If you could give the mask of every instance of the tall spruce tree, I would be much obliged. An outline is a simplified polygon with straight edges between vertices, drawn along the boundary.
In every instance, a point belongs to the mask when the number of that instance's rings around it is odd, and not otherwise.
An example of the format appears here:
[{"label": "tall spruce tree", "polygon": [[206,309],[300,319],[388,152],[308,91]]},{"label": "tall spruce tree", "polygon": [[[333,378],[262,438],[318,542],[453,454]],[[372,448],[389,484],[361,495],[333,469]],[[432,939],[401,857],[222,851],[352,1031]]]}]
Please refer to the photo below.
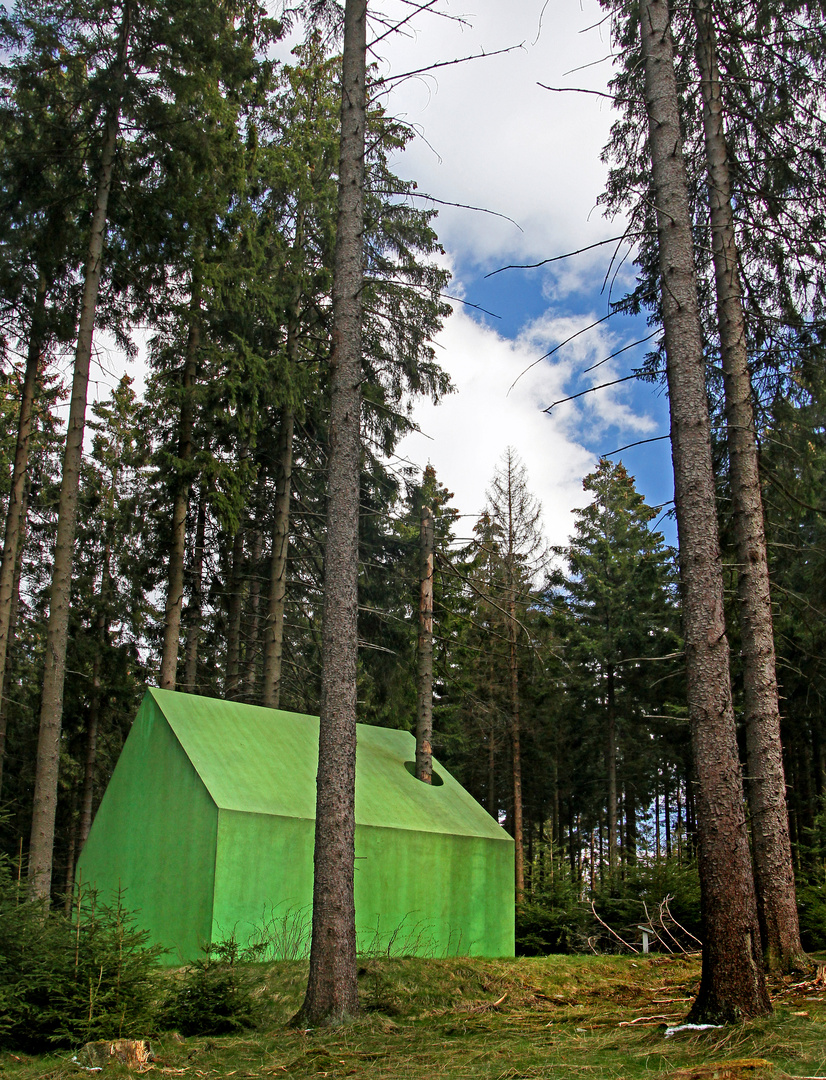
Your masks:
[{"label": "tall spruce tree", "polygon": [[[620,846],[626,848],[627,861],[633,861],[634,835],[621,835],[619,807],[623,803],[627,822],[635,819],[636,802],[647,803],[648,783],[635,778],[632,772],[642,758],[650,772],[650,734],[644,713],[663,713],[661,680],[676,669],[682,648],[676,632],[677,614],[674,571],[662,535],[651,531],[649,524],[658,512],[646,505],[622,463],[601,459],[596,470],[583,480],[583,489],[594,497],[590,504],[577,512],[575,532],[567,546],[556,550],[567,563],[567,573],[558,571],[550,578],[556,594],[554,615],[567,668],[567,706],[594,735],[579,733],[591,746],[602,747],[604,796],[609,874],[618,871]],[[660,683],[656,698],[651,698],[650,683]]]}]

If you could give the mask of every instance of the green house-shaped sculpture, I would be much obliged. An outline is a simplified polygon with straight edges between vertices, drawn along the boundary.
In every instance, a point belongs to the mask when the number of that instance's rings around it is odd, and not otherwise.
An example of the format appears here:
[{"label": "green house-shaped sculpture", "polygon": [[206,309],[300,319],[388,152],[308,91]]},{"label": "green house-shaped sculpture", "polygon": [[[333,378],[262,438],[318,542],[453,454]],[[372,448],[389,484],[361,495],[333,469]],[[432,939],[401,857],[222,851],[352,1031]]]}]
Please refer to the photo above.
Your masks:
[{"label": "green house-shaped sculpture", "polygon": [[[152,688],[146,694],[95,819],[78,866],[80,884],[94,887],[104,903],[119,889],[152,940],[167,948],[169,963],[192,961],[206,945],[233,938],[241,944],[257,940],[266,925],[271,955],[297,955],[307,943],[312,897],[312,866],[318,738],[318,718]],[[424,785],[408,771],[416,750],[413,736],[403,731],[358,725],[356,797],[356,920],[360,950],[407,954],[512,956],[514,951],[513,840],[438,762],[434,768],[442,784]]]}]

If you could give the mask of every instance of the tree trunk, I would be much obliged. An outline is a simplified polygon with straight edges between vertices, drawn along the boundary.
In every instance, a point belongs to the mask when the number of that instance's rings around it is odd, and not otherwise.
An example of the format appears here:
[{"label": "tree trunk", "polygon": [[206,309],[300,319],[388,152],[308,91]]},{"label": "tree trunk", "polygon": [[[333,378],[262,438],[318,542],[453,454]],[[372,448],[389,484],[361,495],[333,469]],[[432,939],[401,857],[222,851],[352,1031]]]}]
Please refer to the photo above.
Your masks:
[{"label": "tree trunk", "polygon": [[184,690],[189,693],[197,693],[198,687],[197,675],[199,646],[203,608],[203,573],[206,532],[207,502],[206,490],[202,489],[199,497],[191,577],[190,599],[188,613],[184,681]]},{"label": "tree trunk", "polygon": [[728,667],[729,657],[723,610],[723,592],[703,355],[686,176],[684,166],[668,6],[665,0],[640,0],[640,23],[658,239],[679,546],[690,726],[698,782],[699,863],[703,917],[704,943],[701,985],[690,1014],[692,1021],[716,1021],[761,1015],[771,1011],[760,959],[760,935],[745,817]]},{"label": "tree trunk", "polygon": [[[14,592],[14,582],[25,524],[24,509],[30,441],[32,432],[34,403],[44,345],[46,298],[46,283],[42,275],[38,281],[29,334],[26,365],[19,407],[18,429],[5,528],[2,562],[0,569],[0,703],[4,697],[6,660],[10,636],[11,620]],[[0,733],[0,785],[2,780],[2,768],[5,738],[5,727]]]},{"label": "tree trunk", "polygon": [[[27,512],[29,493],[28,481],[24,485],[20,511],[21,517],[21,527],[19,532],[9,613],[8,632],[8,641],[12,642],[14,638],[19,605],[20,581],[27,529]],[[0,797],[2,792],[6,743],[8,723],[8,682],[12,668],[12,650],[7,648],[4,666],[3,679],[4,694],[0,700]]]},{"label": "tree trunk", "polygon": [[249,597],[248,605],[249,617],[249,627],[246,644],[243,682],[241,693],[243,699],[249,701],[253,699],[255,690],[260,617],[261,581],[261,563],[263,552],[263,532],[257,527],[252,534],[250,558]]},{"label": "tree trunk", "polygon": [[633,781],[626,781],[624,800],[625,818],[625,838],[626,862],[629,867],[637,864],[637,828],[636,805],[636,789]]},{"label": "tree trunk", "polygon": [[294,413],[291,407],[284,407],[282,411],[279,441],[279,453],[270,573],[267,618],[265,633],[263,673],[262,704],[267,707],[279,709],[280,701],[288,549],[289,539],[291,485],[293,454]]},{"label": "tree trunk", "polygon": [[131,6],[128,0],[124,7],[115,75],[116,101],[107,116],[85,271],[58,510],[58,523],[50,595],[34,793],[28,876],[30,898],[34,901],[47,902],[51,891],[53,853],[59,767],[59,758],[74,541],[93,332],[102,265],[108,206],[116,153],[119,122],[119,100],[126,70],[130,29]]},{"label": "tree trunk", "polygon": [[168,574],[168,583],[159,684],[162,689],[176,690],[177,671],[184,589],[184,571],[186,551],[186,529],[191,483],[188,471],[193,454],[194,416],[193,391],[197,375],[201,333],[200,318],[201,306],[200,273],[197,268],[193,271],[192,292],[190,303],[190,320],[185,361],[182,379],[182,394],[179,427],[179,445],[178,456],[182,467],[173,504],[172,525]]},{"label": "tree trunk", "polygon": [[239,527],[233,541],[229,589],[225,691],[225,696],[230,700],[236,700],[240,687],[241,626],[244,596],[244,530]]},{"label": "tree trunk", "polygon": [[749,811],[751,817],[756,888],[766,964],[770,970],[786,972],[806,966],[806,958],[800,939],[786,801],[768,567],[755,424],[737,246],[731,200],[731,186],[716,49],[716,38],[709,0],[695,0],[694,10],[698,39],[697,55],[701,81],[712,243],[725,396],[733,527],[738,563],[738,593],[741,621]]},{"label": "tree trunk", "polygon": [[524,864],[521,746],[517,651],[517,630],[514,589],[510,586],[509,653],[510,727],[511,732],[512,758],[513,824],[515,877],[515,896],[517,904],[522,900],[524,892]]},{"label": "tree trunk", "polygon": [[418,697],[416,739],[416,777],[427,784],[432,784],[433,677],[433,596],[434,550],[435,545],[433,512],[430,507],[423,506],[420,533],[420,594],[418,646],[418,674],[417,683]]},{"label": "tree trunk", "polygon": [[[99,642],[93,661],[92,689],[87,720],[85,761],[84,766],[84,780],[77,834],[78,847],[81,852],[91,829],[94,795],[94,784],[97,755],[97,740],[99,727],[101,694],[101,650]],[[105,624],[101,629],[101,635],[105,634]]]},{"label": "tree trunk", "polygon": [[618,865],[618,818],[617,763],[615,690],[614,667],[609,664],[606,670],[607,694],[607,712],[605,754],[607,778],[607,814],[609,874],[613,876],[616,872]]},{"label": "tree trunk", "polygon": [[364,165],[366,113],[366,0],[345,0],[338,207],[333,283],[333,344],[331,360],[327,527],[322,645],[322,673],[314,865],[313,914],[309,978],[306,996],[296,1020],[303,1026],[340,1023],[358,1012],[354,888],[355,793],[359,503],[361,453],[360,404],[364,238]]}]

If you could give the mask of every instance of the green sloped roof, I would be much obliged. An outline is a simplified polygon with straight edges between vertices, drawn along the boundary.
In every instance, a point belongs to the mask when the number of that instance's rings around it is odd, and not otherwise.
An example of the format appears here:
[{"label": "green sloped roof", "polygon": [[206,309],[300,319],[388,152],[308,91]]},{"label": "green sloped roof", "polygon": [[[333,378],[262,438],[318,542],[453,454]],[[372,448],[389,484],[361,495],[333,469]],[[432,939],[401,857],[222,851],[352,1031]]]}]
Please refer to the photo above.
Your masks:
[{"label": "green sloped roof", "polygon": [[[151,688],[148,693],[162,712],[217,806],[222,809],[312,820],[315,816],[315,785],[318,751],[318,718],[239,703]],[[433,762],[444,784],[430,787],[415,779],[404,766],[415,757],[415,741],[411,733],[359,724],[357,728],[356,823],[362,825],[483,837],[510,842],[510,837],[440,764]]]}]

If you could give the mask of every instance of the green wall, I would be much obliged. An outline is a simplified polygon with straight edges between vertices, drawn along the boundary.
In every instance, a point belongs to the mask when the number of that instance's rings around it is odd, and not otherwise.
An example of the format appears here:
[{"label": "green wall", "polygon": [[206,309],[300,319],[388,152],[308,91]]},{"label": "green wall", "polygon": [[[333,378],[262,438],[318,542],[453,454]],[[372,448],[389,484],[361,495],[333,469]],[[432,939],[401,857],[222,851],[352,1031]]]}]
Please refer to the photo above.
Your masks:
[{"label": "green wall", "polygon": [[514,956],[513,844],[508,841],[386,828],[356,826],[355,916],[360,950],[397,955],[461,955]]},{"label": "green wall", "polygon": [[294,958],[305,954],[309,931],[313,883],[312,859],[315,823],[311,820],[220,810],[218,826],[218,847],[215,872],[215,893],[212,927],[213,941],[225,940],[233,934],[243,946],[256,939],[257,931],[265,925],[274,944],[276,958]]},{"label": "green wall", "polygon": [[125,891],[124,903],[127,909],[139,912],[139,925],[149,931],[151,940],[170,950],[165,961],[173,964],[196,958],[210,937],[218,810],[154,701],[148,695],[142,704],[91,829],[78,864],[78,881],[97,890],[99,903],[110,904],[119,888]]},{"label": "green wall", "polygon": [[[509,842],[357,825],[355,888],[356,918],[359,948],[361,952],[442,956],[449,955],[512,956],[514,951],[513,883],[513,846]],[[242,945],[255,940],[264,926],[277,958],[304,955],[309,933],[312,892],[312,854],[314,822],[220,810],[212,933],[214,942],[233,937]]]}]

